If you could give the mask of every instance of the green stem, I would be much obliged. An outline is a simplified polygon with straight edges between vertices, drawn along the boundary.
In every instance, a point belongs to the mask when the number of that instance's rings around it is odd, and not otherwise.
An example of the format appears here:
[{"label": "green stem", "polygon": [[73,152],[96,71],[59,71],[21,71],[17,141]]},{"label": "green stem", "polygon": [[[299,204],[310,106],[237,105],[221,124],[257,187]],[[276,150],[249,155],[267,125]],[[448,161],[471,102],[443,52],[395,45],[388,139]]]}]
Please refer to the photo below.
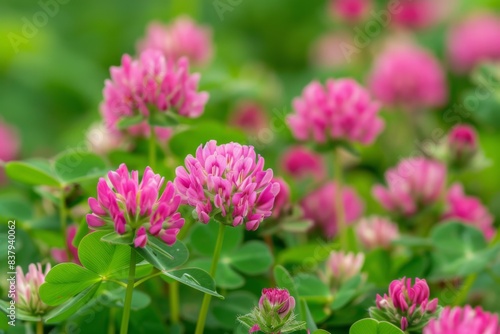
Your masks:
[{"label": "green stem", "polygon": [[[453,304],[455,306],[460,306],[465,303],[465,302],[467,298],[468,294],[472,288],[478,276],[479,275],[475,273],[468,276],[467,277],[455,300]],[[495,245],[499,242],[500,242],[500,232],[497,232],[497,233],[494,238],[490,241],[489,246],[489,247],[493,247]]]},{"label": "green stem", "polygon": [[174,281],[169,284],[169,296],[171,311],[171,320],[172,324],[179,324],[180,320],[179,303],[179,283],[176,281]]},{"label": "green stem", "polygon": [[[62,230],[64,238],[65,241],[67,237],[67,219],[68,215],[66,205],[66,200],[65,196],[64,185],[60,190],[59,206],[60,214],[60,218]],[[72,257],[71,252],[67,243],[65,243],[65,249],[68,261],[71,261]]]},{"label": "green stem", "polygon": [[36,333],[39,334],[44,334],[44,330],[43,321],[38,321],[36,325]]},{"label": "green stem", "polygon": [[130,263],[128,281],[125,298],[124,307],[121,325],[120,334],[128,334],[128,329],[130,314],[132,298],[134,286],[135,273],[136,263],[136,252],[134,248],[131,248]]},{"label": "green stem", "polygon": [[348,237],[346,227],[345,217],[345,213],[343,201],[343,168],[341,158],[341,148],[335,148],[334,161],[334,175],[336,183],[335,196],[335,209],[337,216],[337,221],[338,231],[340,238],[341,250],[347,250],[348,246]]},{"label": "green stem", "polygon": [[108,330],[108,334],[115,334],[116,330],[115,329],[115,323],[116,309],[112,307],[111,307],[109,311],[109,317]]},{"label": "green stem", "polygon": [[[210,276],[215,277],[217,265],[219,259],[224,237],[225,225],[219,222],[219,228],[217,240],[214,252],[210,269]],[[207,315],[209,306],[211,299],[211,295],[205,293],[203,300],[196,328],[195,334],[202,334],[204,329]]]},{"label": "green stem", "polygon": [[151,125],[150,127],[149,148],[149,164],[152,170],[155,171],[156,167],[156,160],[157,156],[156,147],[156,135],[154,130],[154,126]]},{"label": "green stem", "polygon": [[154,277],[158,276],[162,274],[162,271],[159,271],[155,273],[145,277],[139,280],[134,284],[134,288],[138,286],[148,280]]}]

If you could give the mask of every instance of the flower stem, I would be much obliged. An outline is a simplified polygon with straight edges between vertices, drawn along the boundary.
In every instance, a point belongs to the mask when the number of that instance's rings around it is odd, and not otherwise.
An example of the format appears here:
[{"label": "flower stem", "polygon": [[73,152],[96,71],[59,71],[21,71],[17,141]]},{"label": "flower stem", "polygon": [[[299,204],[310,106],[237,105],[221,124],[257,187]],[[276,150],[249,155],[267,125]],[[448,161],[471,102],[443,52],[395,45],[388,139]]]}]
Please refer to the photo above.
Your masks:
[{"label": "flower stem", "polygon": [[[66,205],[66,200],[65,196],[64,185],[60,190],[59,206],[61,226],[64,238],[65,240],[67,237],[67,217],[68,215]],[[65,249],[68,261],[71,261],[71,253],[69,247],[69,246],[66,242]]]},{"label": "flower stem", "polygon": [[156,147],[156,135],[154,130],[154,126],[149,126],[151,127],[150,131],[149,144],[149,151],[148,149],[149,157],[149,164],[153,172],[156,168],[156,160],[157,156]]},{"label": "flower stem", "polygon": [[134,286],[135,273],[136,263],[136,252],[134,248],[131,248],[130,263],[128,281],[125,298],[124,307],[121,325],[120,334],[128,334],[128,329],[130,314],[132,298]]},{"label": "flower stem", "polygon": [[44,330],[43,321],[38,321],[36,325],[36,334],[43,334],[44,332]]},{"label": "flower stem", "polygon": [[158,276],[162,274],[162,271],[159,271],[155,273],[145,277],[135,282],[134,287],[134,288],[138,286],[148,280],[154,277]]},{"label": "flower stem", "polygon": [[109,317],[108,330],[108,334],[115,334],[116,330],[115,329],[115,321],[116,309],[112,307],[111,307],[109,311]]},{"label": "flower stem", "polygon": [[[215,277],[217,265],[219,259],[224,237],[225,225],[219,222],[219,228],[217,240],[214,252],[210,269],[210,276]],[[209,306],[211,299],[211,295],[205,293],[203,300],[196,328],[195,334],[202,334],[204,329],[205,324]]]},{"label": "flower stem", "polygon": [[169,294],[171,311],[171,320],[172,324],[177,324],[180,322],[179,303],[179,285],[177,281],[174,281],[169,284]]},{"label": "flower stem", "polygon": [[338,235],[339,233],[340,238],[341,250],[347,250],[348,244],[348,239],[346,227],[345,217],[345,213],[343,201],[343,168],[341,158],[341,149],[337,146],[334,153],[334,175],[336,183],[335,196],[335,209],[337,217]]}]

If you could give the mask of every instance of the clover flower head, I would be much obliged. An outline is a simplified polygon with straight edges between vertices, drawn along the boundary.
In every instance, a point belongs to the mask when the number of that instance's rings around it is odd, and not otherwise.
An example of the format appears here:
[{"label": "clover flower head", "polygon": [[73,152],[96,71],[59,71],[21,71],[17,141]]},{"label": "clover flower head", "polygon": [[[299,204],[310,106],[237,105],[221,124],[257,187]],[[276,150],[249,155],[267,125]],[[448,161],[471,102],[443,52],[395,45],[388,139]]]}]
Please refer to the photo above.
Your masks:
[{"label": "clover flower head", "polygon": [[41,300],[39,293],[40,286],[45,282],[45,278],[51,268],[50,264],[46,265],[44,271],[42,264],[37,263],[35,264],[30,264],[28,268],[28,272],[24,273],[21,267],[17,265],[16,272],[16,282],[17,288],[15,298],[16,303],[18,308],[32,315],[37,316],[45,314],[51,307],[47,305]]},{"label": "clover flower head", "polygon": [[184,224],[184,220],[178,210],[182,198],[176,194],[172,183],[168,182],[162,192],[164,180],[160,175],[154,173],[150,167],[146,167],[142,180],[139,181],[138,171],[129,172],[126,165],[122,164],[116,171],[109,171],[107,180],[101,177],[97,186],[97,198],[89,198],[89,205],[93,213],[87,215],[87,222],[90,228],[98,230],[114,230],[120,235],[130,234],[134,241],[134,247],[145,247],[149,236],[159,238],[169,245],[173,245],[176,240],[176,236]]},{"label": "clover flower head", "polygon": [[271,216],[275,199],[279,192],[279,183],[273,181],[273,171],[270,169],[264,170],[264,159],[256,154],[253,147],[234,143],[217,145],[216,141],[212,140],[205,144],[198,147],[195,156],[190,155],[185,158],[185,167],[181,166],[176,169],[175,186],[182,199],[183,203],[194,207],[194,212],[199,220],[204,223],[208,223],[212,217],[222,223],[234,226],[245,224],[246,230],[256,230],[264,219]]}]

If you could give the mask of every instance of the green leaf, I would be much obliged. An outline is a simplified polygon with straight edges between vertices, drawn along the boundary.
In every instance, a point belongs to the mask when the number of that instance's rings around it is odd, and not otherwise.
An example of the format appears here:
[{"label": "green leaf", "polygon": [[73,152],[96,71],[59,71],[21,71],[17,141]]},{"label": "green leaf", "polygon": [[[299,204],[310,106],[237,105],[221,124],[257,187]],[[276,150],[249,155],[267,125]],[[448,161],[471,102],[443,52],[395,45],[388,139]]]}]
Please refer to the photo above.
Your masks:
[{"label": "green leaf", "polygon": [[56,306],[65,302],[75,295],[102,280],[102,278],[97,274],[85,268],[73,263],[63,263],[57,265],[50,270],[45,279],[45,283],[40,288],[40,295],[45,304],[52,306]]},{"label": "green leaf", "polygon": [[314,332],[311,333],[314,334],[331,334],[331,333],[321,329],[317,329],[319,330],[315,330]]},{"label": "green leaf", "polygon": [[[208,224],[196,224],[192,229],[190,237],[190,244],[194,250],[203,255],[212,256],[217,239],[219,226],[220,223],[212,219]],[[226,228],[224,234],[224,238],[221,252],[222,254],[230,252],[240,245],[243,239],[243,229],[238,227],[234,228]]]},{"label": "green leaf", "polygon": [[18,221],[25,221],[31,219],[33,215],[33,205],[20,198],[12,197],[6,198],[0,198],[0,217],[8,220],[14,218]]},{"label": "green leaf", "polygon": [[280,264],[291,263],[295,263],[302,264],[306,260],[312,264],[318,264],[326,260],[331,252],[334,250],[339,249],[339,245],[331,243],[326,243],[318,239],[318,242],[307,244],[300,245],[296,247],[286,249],[281,252],[277,257],[277,263]]},{"label": "green leaf", "polygon": [[[298,291],[298,292],[301,297],[308,297],[312,296],[317,297],[325,297],[324,300],[327,300],[331,295],[329,287],[325,284],[316,276],[309,274],[300,274],[293,278]],[[320,303],[324,303],[324,301],[319,301]]]},{"label": "green leaf", "polygon": [[316,323],[309,309],[308,305],[305,300],[300,300],[299,305],[300,303],[300,314],[303,314],[305,319],[306,325],[309,330],[316,330],[317,328]]},{"label": "green leaf", "polygon": [[[174,245],[170,246],[155,238],[148,238],[148,244],[143,248],[136,248],[136,250],[142,257],[156,268],[163,271],[177,267],[185,263],[189,257],[189,252],[185,245],[178,239]],[[151,243],[154,243],[155,248],[151,248]],[[161,252],[156,251],[160,248]],[[169,256],[164,255],[166,252]]]},{"label": "green leaf", "polygon": [[83,182],[88,180],[92,180],[104,175],[108,170],[104,161],[102,158],[92,153],[73,150],[72,151],[64,152],[60,154],[55,158],[54,165],[55,172],[62,181],[67,184],[78,183]]},{"label": "green leaf", "polygon": [[134,249],[125,245],[118,245],[100,241],[108,232],[106,231],[98,231],[89,234],[82,239],[79,245],[78,250],[79,259],[83,266],[101,276],[106,277],[123,276],[123,273],[128,271],[130,263],[130,253]]},{"label": "green leaf", "polygon": [[197,268],[185,268],[171,271],[163,271],[163,275],[167,276],[175,280],[192,288],[205,293],[219,298],[224,299],[224,297],[217,292],[215,286],[215,282],[211,276],[205,271],[201,269]]},{"label": "green leaf", "polygon": [[228,260],[232,266],[241,272],[250,275],[255,275],[267,272],[270,268],[273,262],[272,254],[266,244],[260,241],[251,241],[246,243],[235,252],[228,255]]},{"label": "green leaf", "polygon": [[164,112],[159,111],[151,113],[151,116],[148,120],[149,124],[153,126],[167,127],[171,127],[175,126],[179,124],[179,120],[172,114],[168,112]]},{"label": "green leaf", "polygon": [[368,319],[363,319],[358,321],[352,325],[349,331],[349,334],[405,334],[402,330],[395,326],[387,322],[378,322],[377,320],[366,318]]},{"label": "green leaf", "polygon": [[5,166],[6,174],[13,180],[30,185],[45,185],[49,186],[60,187],[61,183],[56,176],[48,161],[41,159],[31,159],[29,160],[8,162]]},{"label": "green leaf", "polygon": [[306,232],[312,227],[313,223],[311,220],[296,220],[292,221],[287,221],[282,223],[280,228],[284,231],[292,233],[301,233]]},{"label": "green leaf", "polygon": [[[222,260],[217,264],[217,268],[215,276],[216,286],[223,289],[236,289],[242,287],[245,283],[245,278],[234,270],[231,267],[228,262]],[[189,262],[190,267],[191,266],[200,268],[206,271],[209,271],[211,264],[211,259],[205,258],[200,259],[196,259]]]},{"label": "green leaf", "polygon": [[388,285],[392,280],[391,273],[392,268],[391,267],[392,262],[389,251],[382,249],[376,249],[366,254],[363,269],[362,271],[368,273],[368,280],[373,283],[380,287],[384,287]]},{"label": "green leaf", "polygon": [[138,115],[130,117],[125,117],[121,119],[117,122],[117,128],[121,130],[124,130],[132,126],[137,125],[145,121],[145,117],[141,114]]},{"label": "green leaf", "polygon": [[434,267],[436,271],[432,275],[434,278],[464,276],[481,271],[487,267],[489,263],[493,261],[500,248],[500,245],[489,248],[482,232],[474,227],[470,225],[457,222],[451,222],[438,225],[431,233],[431,237],[436,251],[433,254],[433,258],[438,263]]},{"label": "green leaf", "polygon": [[181,131],[173,135],[169,142],[171,150],[175,155],[184,159],[187,155],[195,153],[197,147],[206,143],[211,140],[216,140],[219,145],[222,144],[232,142],[245,143],[247,140],[247,136],[241,131],[229,127],[225,124],[213,121],[208,121],[204,122],[198,122],[186,130],[185,131]]},{"label": "green leaf", "polygon": [[51,324],[60,322],[65,320],[75,314],[79,309],[90,301],[96,293],[99,287],[101,282],[98,282],[89,287],[70,299],[65,303],[55,308],[48,313],[44,318],[47,324]]},{"label": "green leaf", "polygon": [[359,287],[362,283],[362,279],[361,275],[356,275],[341,285],[340,289],[337,292],[334,297],[334,299],[330,306],[331,310],[338,310],[342,308],[350,302],[355,298],[358,292]]},{"label": "green leaf", "polygon": [[122,245],[132,245],[133,243],[133,237],[132,233],[127,233],[122,235],[117,233],[114,231],[104,235],[101,239],[101,241],[113,244]]},{"label": "green leaf", "polygon": [[235,320],[239,315],[251,312],[254,307],[258,302],[258,298],[254,295],[247,291],[238,291],[227,294],[224,301],[215,300],[211,306],[213,315],[221,324],[224,329],[233,329],[235,326]]},{"label": "green leaf", "polygon": [[[138,310],[146,308],[151,302],[151,299],[149,295],[136,289],[133,292],[131,306],[132,310]],[[111,291],[106,291],[105,294],[111,301],[115,301],[114,305],[120,308],[123,308],[125,298],[126,294],[126,289],[121,287]]]}]

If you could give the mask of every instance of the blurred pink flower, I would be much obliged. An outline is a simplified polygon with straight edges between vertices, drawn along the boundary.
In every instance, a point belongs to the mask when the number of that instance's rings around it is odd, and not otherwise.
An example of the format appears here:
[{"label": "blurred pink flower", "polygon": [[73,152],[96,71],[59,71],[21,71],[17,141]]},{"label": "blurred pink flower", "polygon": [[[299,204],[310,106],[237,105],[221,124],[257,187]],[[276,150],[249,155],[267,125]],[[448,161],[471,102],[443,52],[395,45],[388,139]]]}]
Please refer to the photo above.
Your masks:
[{"label": "blurred pink flower", "polygon": [[15,128],[4,122],[0,118],[0,161],[7,162],[16,159],[19,152],[20,146],[19,137],[17,132]]},{"label": "blurred pink flower", "polygon": [[353,36],[347,33],[335,31],[336,32],[325,34],[316,39],[311,46],[310,53],[310,62],[312,66],[323,68],[340,68],[350,63],[357,53],[351,53],[346,48],[353,41]]},{"label": "blurred pink flower", "polygon": [[439,162],[421,157],[411,158],[402,161],[395,167],[386,172],[385,177],[387,184],[387,188],[380,185],[373,186],[373,195],[386,210],[399,213],[408,216],[415,214],[419,209],[433,204],[439,200],[444,192],[446,177],[446,167]]},{"label": "blurred pink flower", "polygon": [[[311,219],[315,223],[316,227],[322,230],[326,238],[331,239],[337,234],[337,215],[335,210],[334,201],[336,195],[337,187],[335,182],[328,182],[320,188],[312,192],[302,199],[301,203],[304,213],[305,218]],[[346,223],[352,223],[362,215],[364,208],[362,200],[358,196],[353,188],[347,187],[343,187],[342,192]]]},{"label": "blurred pink flower", "polygon": [[124,163],[116,170],[108,173],[108,181],[103,178],[99,180],[97,187],[97,198],[89,198],[88,203],[93,213],[87,215],[87,222],[90,228],[98,230],[106,230],[113,229],[120,235],[131,233],[136,247],[145,247],[147,242],[148,234],[154,237],[158,237],[169,245],[175,244],[176,236],[184,224],[184,220],[178,210],[182,198],[175,193],[174,185],[169,181],[162,193],[161,190],[164,180],[160,175],[154,173],[148,166],[140,182],[139,181],[138,171],[129,172]]},{"label": "blurred pink flower", "polygon": [[423,334],[500,334],[500,327],[498,315],[486,312],[480,307],[473,308],[468,305],[461,307],[445,307],[437,319],[432,319],[423,330]]},{"label": "blurred pink flower", "polygon": [[440,63],[433,55],[420,47],[408,45],[391,46],[379,55],[376,59],[374,63],[368,80],[369,86],[375,97],[385,104],[395,106],[402,106],[409,110],[424,108],[431,108],[441,106],[447,102],[448,96],[448,89],[445,74]]},{"label": "blurred pink flower", "polygon": [[[72,256],[71,261],[77,264],[81,265],[78,255],[78,248],[73,245],[73,241],[77,232],[78,227],[75,225],[70,225],[67,229],[66,246],[69,250]],[[51,250],[51,254],[55,261],[60,263],[65,262],[69,262],[68,256],[66,250],[67,249],[54,248]]]},{"label": "blurred pink flower", "polygon": [[500,60],[500,16],[490,13],[485,14],[477,14],[466,19],[451,29],[448,39],[448,53],[451,64],[454,70],[458,73],[464,73],[470,71],[479,63],[483,61],[496,61]]},{"label": "blurred pink flower", "polygon": [[372,0],[330,0],[330,11],[333,17],[339,17],[347,21],[355,22],[363,19],[367,16],[369,11],[372,7]]},{"label": "blurred pink flower", "polygon": [[236,127],[241,129],[250,134],[257,135],[261,129],[265,128],[268,124],[268,119],[267,115],[262,106],[258,103],[254,101],[248,100],[243,100],[238,103],[235,107],[230,116],[229,120],[229,124]]},{"label": "blurred pink flower", "polygon": [[313,140],[318,143],[325,143],[330,140],[345,140],[370,145],[384,128],[384,121],[378,116],[379,104],[372,100],[367,90],[352,79],[342,79],[336,80],[328,79],[325,86],[316,81],[312,82],[304,88],[302,96],[295,98],[293,102],[294,112],[287,119],[290,129],[297,140]]},{"label": "blurred pink flower", "polygon": [[355,253],[346,253],[342,251],[332,251],[326,263],[325,270],[326,278],[328,282],[332,282],[336,285],[340,285],[360,273],[364,263],[365,258],[363,253],[353,254]]},{"label": "blurred pink flower", "polygon": [[287,183],[283,179],[279,177],[274,177],[272,182],[279,184],[279,191],[275,198],[275,200],[272,215],[273,218],[278,218],[285,213],[291,208],[290,189]]},{"label": "blurred pink flower", "polygon": [[370,250],[381,248],[387,249],[391,247],[391,242],[399,237],[399,230],[398,225],[384,218],[376,216],[361,219],[356,226],[356,234],[359,240],[365,249]]},{"label": "blurred pink flower", "polygon": [[311,177],[318,181],[323,180],[326,176],[326,170],[321,155],[302,146],[295,146],[287,149],[281,158],[281,165],[284,172],[292,176],[296,180],[301,180],[308,177]]},{"label": "blurred pink flower", "polygon": [[[208,93],[196,91],[200,76],[196,74],[190,74],[187,58],[182,58],[176,62],[169,61],[157,50],[145,50],[138,60],[134,60],[128,55],[122,56],[122,65],[118,67],[111,67],[111,80],[106,80],[104,91],[104,100],[100,107],[107,127],[112,131],[120,131],[117,126],[118,121],[123,118],[139,115],[146,117],[150,116],[151,108],[155,108],[159,113],[170,111],[175,112],[184,117],[198,117],[203,113],[204,107],[208,99]],[[129,134],[138,132],[142,135],[149,130],[149,126],[145,123],[131,127]]]},{"label": "blurred pink flower", "polygon": [[450,220],[458,220],[476,227],[483,232],[483,233],[488,240],[492,238],[495,233],[495,229],[493,225],[494,221],[493,217],[489,212],[485,206],[483,206],[479,199],[475,197],[465,195],[461,184],[456,183],[449,189],[446,197],[447,203],[447,209],[443,216],[443,219]]},{"label": "blurred pink flower", "polygon": [[266,318],[266,315],[277,314],[282,319],[286,317],[294,311],[295,305],[295,299],[289,294],[288,290],[284,289],[274,288],[264,288],[259,302],[259,308],[264,318]]},{"label": "blurred pink flower", "polygon": [[198,147],[195,157],[188,155],[185,160],[185,167],[177,167],[174,184],[184,203],[193,206],[200,222],[208,223],[215,214],[220,222],[234,226],[245,224],[247,230],[256,230],[264,219],[271,216],[275,199],[279,192],[279,183],[272,181],[273,173],[271,169],[264,170],[264,160],[261,156],[257,156],[252,146],[241,145],[237,143],[232,143],[217,145],[216,141],[212,140],[205,144]]},{"label": "blurred pink flower", "polygon": [[448,145],[450,156],[454,161],[462,162],[466,162],[470,160],[477,152],[479,147],[478,142],[478,138],[477,134],[475,130],[472,126],[466,125],[457,125],[449,132],[447,140],[448,140]]},{"label": "blurred pink flower", "polygon": [[45,282],[45,277],[51,269],[51,265],[47,264],[44,271],[40,262],[35,264],[29,264],[28,271],[25,276],[21,267],[17,265],[16,272],[16,284],[17,288],[15,292],[15,300],[17,308],[24,311],[33,316],[39,316],[44,314],[51,308],[41,300],[39,293],[40,286]]},{"label": "blurred pink flower", "polygon": [[212,31],[209,27],[197,25],[192,19],[186,16],[180,16],[169,25],[165,25],[158,22],[153,22],[148,26],[145,38],[138,42],[138,50],[141,52],[148,49],[153,49],[161,51],[166,58],[170,60],[176,61],[182,57],[187,57],[191,64],[198,66],[206,65],[212,59],[213,53]]},{"label": "blurred pink flower", "polygon": [[[398,25],[410,28],[426,28],[435,24],[443,18],[450,10],[455,5],[454,1],[449,1],[443,0],[439,1],[431,0],[399,0],[398,5],[391,13],[391,18],[396,25]],[[393,4],[389,5],[393,7]]]},{"label": "blurred pink flower", "polygon": [[[405,331],[413,325],[422,325],[426,323],[437,310],[438,304],[438,299],[429,300],[430,296],[430,289],[425,279],[416,278],[414,286],[410,278],[403,278],[401,279],[392,281],[389,287],[389,294],[384,294],[383,297],[377,294],[376,301],[377,308],[385,313],[388,321],[396,325],[400,325],[401,329]],[[371,316],[374,310],[370,309]]]}]

